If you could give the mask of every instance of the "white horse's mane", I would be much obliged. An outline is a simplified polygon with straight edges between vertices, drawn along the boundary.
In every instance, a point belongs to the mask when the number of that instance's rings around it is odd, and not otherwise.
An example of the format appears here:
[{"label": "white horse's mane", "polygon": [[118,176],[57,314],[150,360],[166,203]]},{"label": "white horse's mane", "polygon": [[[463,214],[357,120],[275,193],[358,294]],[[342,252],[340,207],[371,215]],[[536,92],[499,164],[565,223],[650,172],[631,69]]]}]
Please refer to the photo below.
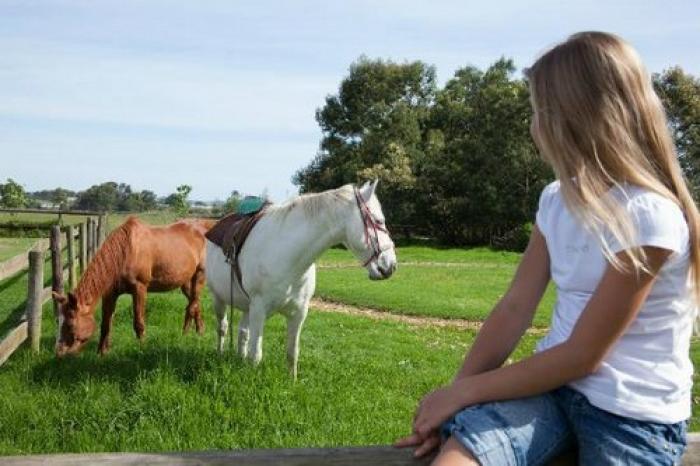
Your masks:
[{"label": "white horse's mane", "polygon": [[319,213],[327,209],[336,207],[341,202],[353,201],[353,196],[352,185],[345,185],[339,188],[318,193],[312,193],[300,195],[278,205],[269,206],[267,215],[276,216],[286,216],[293,210],[299,207],[303,208],[306,215],[312,218],[317,217]]}]

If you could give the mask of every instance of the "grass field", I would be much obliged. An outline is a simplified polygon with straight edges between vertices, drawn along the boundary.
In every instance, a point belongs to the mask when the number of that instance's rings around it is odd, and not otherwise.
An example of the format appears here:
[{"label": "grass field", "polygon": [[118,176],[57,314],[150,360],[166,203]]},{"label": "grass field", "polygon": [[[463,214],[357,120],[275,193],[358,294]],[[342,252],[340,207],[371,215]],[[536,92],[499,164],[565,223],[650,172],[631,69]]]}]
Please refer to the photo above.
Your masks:
[{"label": "grass field", "polygon": [[[207,327],[205,336],[181,335],[185,298],[175,292],[149,295],[146,342],[139,345],[131,329],[130,297],[121,297],[115,319],[112,353],[98,358],[94,338],[79,357],[58,361],[51,354],[55,332],[50,304],[44,307],[42,354],[34,355],[23,347],[0,370],[0,454],[106,451],[157,451],[386,444],[408,431],[416,401],[427,391],[450,380],[475,335],[473,331],[412,325],[312,310],[301,336],[300,377],[295,384],[287,374],[284,350],[285,322],[277,316],[266,323],[263,364],[255,370],[229,353],[221,358],[215,351],[214,319],[208,293],[203,298]],[[398,249],[400,265],[396,275],[386,282],[372,282],[347,251],[333,248],[320,259],[317,294],[335,300],[406,314],[483,319],[507,286],[520,255],[480,249],[441,249],[423,246],[407,246]],[[20,309],[26,287],[20,276],[0,283],[0,335],[9,309]],[[516,360],[533,351],[537,336],[525,336],[514,356]],[[544,326],[553,295],[550,290],[536,320]],[[695,401],[691,430],[700,428]],[[693,359],[700,362],[700,344],[692,344]]]},{"label": "grass field", "polygon": [[[54,339],[49,307],[45,308],[43,353],[37,357],[22,349],[0,369],[0,392],[13,394],[0,398],[0,454],[81,451],[142,451],[195,450],[221,448],[358,445],[390,442],[407,431],[416,401],[431,387],[448,382],[473,337],[473,332],[419,327],[342,315],[312,312],[302,333],[300,377],[296,384],[287,375],[284,353],[284,320],[274,317],[267,324],[262,367],[255,370],[229,354],[222,359],[214,352],[215,342],[211,312],[207,313],[208,331],[204,337],[179,335],[185,298],[173,293],[150,296],[147,341],[140,346],[132,336],[128,298],[121,299],[116,318],[112,353],[99,359],[94,340],[80,357],[57,361],[48,350]],[[519,349],[520,356],[533,348],[531,339]],[[212,309],[208,298],[204,308]]]},{"label": "grass field", "polygon": [[37,238],[0,238],[0,262],[7,260],[30,249],[33,244],[37,241]]},{"label": "grass field", "polygon": [[[370,282],[367,278],[367,271],[357,266],[358,262],[347,250],[333,249],[324,254],[319,262],[321,273],[318,274],[316,296],[351,304],[375,308],[402,314],[478,320],[483,320],[506,290],[514,274],[519,258],[517,253],[492,251],[486,248],[462,249],[439,249],[422,246],[408,246],[398,249],[399,271],[392,279],[380,282]],[[548,325],[554,300],[554,290],[550,287],[537,311],[534,324],[543,327]]]}]

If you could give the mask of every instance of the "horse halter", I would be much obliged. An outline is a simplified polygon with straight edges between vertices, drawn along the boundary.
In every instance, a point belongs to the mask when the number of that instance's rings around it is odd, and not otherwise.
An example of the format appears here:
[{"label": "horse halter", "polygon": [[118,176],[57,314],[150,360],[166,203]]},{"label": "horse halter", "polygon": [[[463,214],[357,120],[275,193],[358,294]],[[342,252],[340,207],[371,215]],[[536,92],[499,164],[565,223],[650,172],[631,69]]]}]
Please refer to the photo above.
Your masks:
[{"label": "horse halter", "polygon": [[380,247],[378,232],[381,231],[389,234],[388,229],[383,225],[377,222],[374,218],[365,200],[363,199],[359,190],[356,186],[353,186],[356,201],[363,223],[365,244],[371,251],[370,257],[363,263],[363,267],[365,267],[371,262],[379,257],[385,250]]}]

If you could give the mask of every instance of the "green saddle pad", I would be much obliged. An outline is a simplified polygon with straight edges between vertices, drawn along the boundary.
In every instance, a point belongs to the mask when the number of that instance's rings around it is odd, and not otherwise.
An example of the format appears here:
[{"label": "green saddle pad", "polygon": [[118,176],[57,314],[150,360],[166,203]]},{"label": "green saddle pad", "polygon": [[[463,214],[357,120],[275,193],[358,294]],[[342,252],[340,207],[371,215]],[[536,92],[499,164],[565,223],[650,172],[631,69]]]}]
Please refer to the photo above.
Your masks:
[{"label": "green saddle pad", "polygon": [[265,202],[263,198],[255,196],[246,196],[241,202],[238,207],[237,212],[238,214],[245,215],[257,212],[264,206]]}]

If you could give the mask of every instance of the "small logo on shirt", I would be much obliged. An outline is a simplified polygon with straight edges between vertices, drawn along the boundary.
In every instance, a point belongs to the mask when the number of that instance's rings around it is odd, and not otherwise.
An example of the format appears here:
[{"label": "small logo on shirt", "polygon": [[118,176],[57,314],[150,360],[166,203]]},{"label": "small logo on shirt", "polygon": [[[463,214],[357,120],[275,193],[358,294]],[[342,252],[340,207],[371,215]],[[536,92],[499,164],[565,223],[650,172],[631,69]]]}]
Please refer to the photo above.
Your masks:
[{"label": "small logo on shirt", "polygon": [[566,245],[565,249],[567,254],[584,254],[589,252],[589,246],[588,244],[585,244],[581,245]]}]

